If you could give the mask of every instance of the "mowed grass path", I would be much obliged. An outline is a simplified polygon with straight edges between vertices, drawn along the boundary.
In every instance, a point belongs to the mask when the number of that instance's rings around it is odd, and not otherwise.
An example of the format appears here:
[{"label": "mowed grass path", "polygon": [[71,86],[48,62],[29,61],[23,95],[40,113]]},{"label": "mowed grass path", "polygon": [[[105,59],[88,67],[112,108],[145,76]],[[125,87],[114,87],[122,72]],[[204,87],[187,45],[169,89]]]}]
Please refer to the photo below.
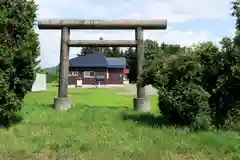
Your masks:
[{"label": "mowed grass path", "polygon": [[[137,117],[137,114],[132,111],[132,96],[121,96],[114,94],[122,89],[70,89],[70,93],[73,97],[73,102],[74,106],[66,112],[57,111],[49,107],[53,102],[53,98],[57,93],[57,88],[52,88],[45,92],[29,93],[26,97],[23,109],[19,114],[23,117],[23,121],[13,126],[9,129],[0,129],[0,159],[33,160],[33,159],[46,160],[74,160],[72,159],[81,160],[118,160],[146,160],[161,160],[200,159],[214,159],[218,160],[229,159],[240,159],[240,137],[238,133],[221,131],[217,132],[201,132],[197,133],[189,132],[183,129],[167,126],[158,127],[156,126],[144,125],[133,120],[124,120],[124,115],[129,114]],[[157,97],[151,97],[152,112],[157,114]]]}]

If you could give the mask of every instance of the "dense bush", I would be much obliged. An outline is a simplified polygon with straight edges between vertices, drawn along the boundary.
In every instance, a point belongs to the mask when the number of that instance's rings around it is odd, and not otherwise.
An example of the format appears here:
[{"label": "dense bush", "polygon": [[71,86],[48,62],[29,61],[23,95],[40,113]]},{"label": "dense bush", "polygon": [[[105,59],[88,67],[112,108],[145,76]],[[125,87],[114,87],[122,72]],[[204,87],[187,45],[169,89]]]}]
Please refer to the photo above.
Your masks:
[{"label": "dense bush", "polygon": [[201,79],[201,66],[197,63],[198,57],[196,56],[184,54],[181,52],[172,55],[161,53],[157,59],[148,63],[144,68],[145,70],[139,81],[142,85],[146,85],[151,84],[158,89],[159,101],[159,108],[163,116],[168,119],[171,123],[183,125],[193,125],[196,123],[197,117],[205,115],[207,113],[207,102],[209,95],[199,84]]},{"label": "dense bush", "polygon": [[232,15],[236,17],[236,36],[233,40],[226,37],[222,39],[219,47],[210,42],[200,43],[188,48],[175,45],[161,44],[158,49],[153,49],[150,47],[156,45],[150,45],[145,53],[149,54],[147,60],[143,67],[143,71],[138,83],[143,86],[151,84],[158,90],[159,100],[159,109],[164,117],[173,123],[184,125],[191,125],[197,127],[207,127],[213,124],[219,127],[225,126],[229,127],[230,125],[239,123],[240,121],[239,114],[240,116],[240,8],[240,1],[236,0],[233,4],[233,11]]},{"label": "dense bush", "polygon": [[21,107],[22,101],[26,93],[31,90],[32,85],[35,79],[35,69],[38,63],[36,60],[39,54],[39,44],[37,35],[34,31],[34,24],[36,16],[36,11],[37,7],[33,1],[27,2],[27,0],[1,0],[0,3],[0,112],[1,122],[5,121],[7,124],[16,111],[18,111]]},{"label": "dense bush", "polygon": [[[125,50],[124,54],[127,61],[127,67],[129,70],[128,78],[131,84],[132,83],[136,83],[137,79],[137,57],[136,50],[131,48],[127,48],[129,49]],[[144,42],[144,55],[146,60],[151,60],[156,59],[157,54],[160,50],[159,45],[158,47],[158,42],[152,40],[146,39]]]},{"label": "dense bush", "polygon": [[[199,43],[190,49],[184,49],[179,48],[176,53],[176,49],[172,49],[173,53],[169,53],[163,50],[159,52],[155,60],[147,61],[144,66],[144,71],[138,82],[143,86],[150,84],[158,90],[159,100],[159,108],[162,115],[172,123],[176,124],[193,126],[198,128],[202,127],[206,128],[212,123],[219,127],[230,122],[238,117],[240,112],[239,108],[240,92],[240,74],[239,51],[230,38],[223,38],[221,42],[221,49],[210,42]],[[168,52],[170,49],[171,45],[168,46]]]},{"label": "dense bush", "polygon": [[202,75],[201,85],[211,96],[209,100],[209,106],[211,110],[212,114],[213,121],[217,126],[226,124],[226,121],[228,121],[237,115],[236,113],[239,112],[238,104],[239,98],[239,87],[240,83],[239,74],[239,49],[235,46],[233,41],[230,38],[224,37],[220,43],[222,48],[218,49],[215,45],[209,43],[204,45],[197,45],[195,52],[200,55],[201,59],[200,63],[204,68]]}]

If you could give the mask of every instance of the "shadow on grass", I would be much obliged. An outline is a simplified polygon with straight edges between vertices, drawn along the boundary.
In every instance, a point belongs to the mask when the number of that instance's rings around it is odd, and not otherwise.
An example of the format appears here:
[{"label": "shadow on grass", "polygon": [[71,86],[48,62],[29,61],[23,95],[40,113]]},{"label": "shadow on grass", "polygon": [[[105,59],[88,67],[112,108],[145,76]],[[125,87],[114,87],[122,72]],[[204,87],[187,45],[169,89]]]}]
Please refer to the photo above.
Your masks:
[{"label": "shadow on grass", "polygon": [[[88,108],[89,109],[106,109],[115,110],[119,109],[128,110],[132,110],[132,109],[126,106],[112,106],[96,105],[90,105],[78,103],[77,104],[73,104],[73,106],[72,107],[80,109]],[[54,107],[55,109],[54,104],[39,104],[39,106],[49,108],[53,108],[54,110]]]},{"label": "shadow on grass", "polygon": [[8,119],[3,119],[1,116],[0,121],[0,128],[8,128],[21,122],[22,122],[23,118],[21,116],[17,115],[14,115]]},{"label": "shadow on grass", "polygon": [[54,108],[54,104],[40,104],[41,107],[52,108]]},{"label": "shadow on grass", "polygon": [[131,120],[135,122],[137,122],[137,124],[144,125],[148,125],[154,127],[171,126],[177,126],[173,124],[168,121],[163,117],[161,116],[157,116],[150,113],[123,113],[123,120]]},{"label": "shadow on grass", "polygon": [[97,105],[92,105],[80,104],[76,104],[75,107],[81,108],[96,109],[103,109],[118,110],[120,109],[125,110],[130,110],[132,109],[126,106],[111,106]]},{"label": "shadow on grass", "polygon": [[150,113],[134,114],[124,113],[123,116],[123,120],[131,120],[135,122],[139,125],[146,125],[152,127],[161,127],[165,126],[172,127],[188,129],[189,132],[204,132],[208,130],[207,127],[208,126],[195,126],[194,124],[192,125],[183,125],[175,123],[170,122],[165,118],[161,116],[157,116]]}]

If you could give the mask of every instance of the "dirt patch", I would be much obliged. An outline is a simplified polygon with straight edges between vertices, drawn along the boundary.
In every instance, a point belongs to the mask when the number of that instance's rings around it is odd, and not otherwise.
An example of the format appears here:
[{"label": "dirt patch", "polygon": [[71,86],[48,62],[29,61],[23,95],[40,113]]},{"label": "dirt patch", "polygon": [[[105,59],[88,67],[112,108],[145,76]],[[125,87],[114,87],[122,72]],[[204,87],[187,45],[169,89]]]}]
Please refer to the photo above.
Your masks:
[{"label": "dirt patch", "polygon": [[6,153],[0,153],[0,160],[11,160],[13,156],[12,154]]},{"label": "dirt patch", "polygon": [[186,154],[174,152],[168,151],[170,152],[166,151],[157,151],[159,152],[155,151],[157,152],[150,152],[142,154],[139,154],[136,159],[141,160],[149,159],[152,160],[208,160],[212,158],[208,157],[207,157],[201,154],[201,153],[190,154],[184,153]]},{"label": "dirt patch", "polygon": [[53,152],[50,150],[46,149],[42,149],[39,153],[35,154],[34,159],[37,160],[51,160],[52,158]]}]

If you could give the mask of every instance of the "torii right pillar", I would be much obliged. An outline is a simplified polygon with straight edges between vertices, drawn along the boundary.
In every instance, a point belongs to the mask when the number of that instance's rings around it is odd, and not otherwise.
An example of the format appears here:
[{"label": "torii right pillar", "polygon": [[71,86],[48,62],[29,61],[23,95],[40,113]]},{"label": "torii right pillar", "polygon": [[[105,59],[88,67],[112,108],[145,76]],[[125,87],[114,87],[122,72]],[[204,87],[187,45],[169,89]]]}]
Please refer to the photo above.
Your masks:
[{"label": "torii right pillar", "polygon": [[[136,50],[137,56],[137,79],[140,78],[142,71],[142,66],[144,62],[145,58],[144,57],[144,45],[143,32],[143,28],[141,27],[137,27],[135,30],[135,39],[137,42]],[[134,110],[136,111],[145,112],[149,112],[150,110],[150,102],[148,97],[146,93],[145,87],[141,87],[141,86],[137,84],[137,97],[133,99]]]}]

